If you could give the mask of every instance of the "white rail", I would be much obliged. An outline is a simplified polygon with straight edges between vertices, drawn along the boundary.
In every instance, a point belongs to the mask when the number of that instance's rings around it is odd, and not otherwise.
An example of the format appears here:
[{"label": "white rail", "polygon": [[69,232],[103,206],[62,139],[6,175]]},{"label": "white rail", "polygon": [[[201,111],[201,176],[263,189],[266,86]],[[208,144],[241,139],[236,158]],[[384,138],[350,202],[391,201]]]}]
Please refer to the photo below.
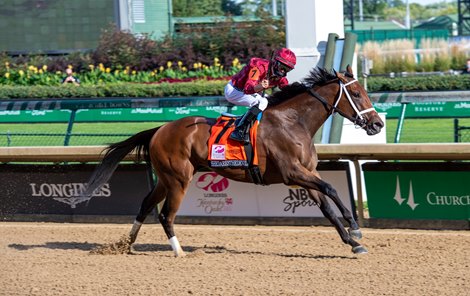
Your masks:
[{"label": "white rail", "polygon": [[[316,147],[319,159],[326,160],[336,160],[340,159],[357,160],[441,160],[445,161],[456,160],[470,160],[470,143],[440,143],[438,144],[317,144]],[[44,146],[40,147],[0,147],[0,162],[91,162],[101,160],[104,146]],[[131,160],[135,159],[135,154],[130,154],[125,160]]]}]

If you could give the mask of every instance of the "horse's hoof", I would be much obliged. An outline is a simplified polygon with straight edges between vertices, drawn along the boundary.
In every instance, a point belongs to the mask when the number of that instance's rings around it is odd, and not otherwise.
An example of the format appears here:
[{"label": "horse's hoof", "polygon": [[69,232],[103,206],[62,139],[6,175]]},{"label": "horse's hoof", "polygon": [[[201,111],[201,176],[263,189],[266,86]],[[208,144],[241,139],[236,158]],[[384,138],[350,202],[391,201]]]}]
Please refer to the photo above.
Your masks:
[{"label": "horse's hoof", "polygon": [[358,239],[358,240],[362,239],[362,233],[360,229],[353,229],[349,228],[348,231],[350,235],[353,239]]},{"label": "horse's hoof", "polygon": [[367,249],[360,245],[352,248],[352,252],[355,254],[366,254],[368,253]]}]

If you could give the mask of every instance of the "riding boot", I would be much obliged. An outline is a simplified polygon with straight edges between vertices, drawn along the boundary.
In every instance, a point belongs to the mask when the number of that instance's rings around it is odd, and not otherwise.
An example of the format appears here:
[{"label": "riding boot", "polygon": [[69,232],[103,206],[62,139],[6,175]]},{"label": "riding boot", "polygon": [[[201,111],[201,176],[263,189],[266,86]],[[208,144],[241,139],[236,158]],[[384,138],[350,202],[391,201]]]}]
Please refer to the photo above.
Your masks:
[{"label": "riding boot", "polygon": [[258,105],[255,105],[250,108],[243,116],[240,120],[235,129],[230,135],[230,139],[240,142],[249,143],[249,128],[251,123],[256,119],[258,115],[261,111],[258,107]]}]

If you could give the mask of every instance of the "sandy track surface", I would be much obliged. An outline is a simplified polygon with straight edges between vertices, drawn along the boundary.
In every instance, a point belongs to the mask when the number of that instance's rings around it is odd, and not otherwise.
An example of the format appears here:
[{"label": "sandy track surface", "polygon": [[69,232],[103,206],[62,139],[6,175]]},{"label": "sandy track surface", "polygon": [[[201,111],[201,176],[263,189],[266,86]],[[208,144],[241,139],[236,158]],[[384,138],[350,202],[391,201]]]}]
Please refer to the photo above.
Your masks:
[{"label": "sandy track surface", "polygon": [[0,295],[440,295],[470,295],[470,231],[432,231],[364,229],[362,243],[370,250],[368,255],[353,255],[348,246],[343,244],[332,227],[271,227],[176,225],[175,229],[187,257],[175,258],[160,224],[144,224],[132,254],[102,255],[92,254],[95,249],[120,240],[130,229],[131,225],[100,224],[20,223],[0,222]]}]

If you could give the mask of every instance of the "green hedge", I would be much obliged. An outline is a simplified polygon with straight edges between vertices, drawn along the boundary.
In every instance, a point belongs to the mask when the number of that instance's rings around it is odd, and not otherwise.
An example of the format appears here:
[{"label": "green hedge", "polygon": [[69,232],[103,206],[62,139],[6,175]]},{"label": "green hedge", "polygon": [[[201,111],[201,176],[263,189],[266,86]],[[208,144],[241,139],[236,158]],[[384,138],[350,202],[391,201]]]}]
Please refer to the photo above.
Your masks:
[{"label": "green hedge", "polygon": [[422,76],[400,77],[395,78],[375,77],[371,77],[367,78],[368,92],[379,92],[392,91],[396,92],[405,91],[438,91],[461,90],[470,90],[470,75],[447,75],[439,76]]},{"label": "green hedge", "polygon": [[56,86],[4,86],[0,87],[0,99],[16,99],[35,98],[39,99],[54,98],[92,98],[115,97],[156,97],[179,96],[214,96],[223,95],[224,86],[228,81],[197,81],[193,82],[151,84],[116,83],[114,84],[92,85],[86,85],[76,86],[72,85]]},{"label": "green hedge", "polygon": [[[53,98],[85,98],[120,97],[156,97],[179,96],[222,96],[226,80],[216,81],[199,80],[192,82],[149,84],[124,83],[72,86],[74,85],[54,86],[0,86],[0,99]],[[393,91],[397,92],[404,91],[435,91],[466,90],[470,90],[470,75],[460,75],[454,76],[446,75],[448,76],[404,77],[395,78],[373,77],[367,78],[368,92],[374,92]]]}]

